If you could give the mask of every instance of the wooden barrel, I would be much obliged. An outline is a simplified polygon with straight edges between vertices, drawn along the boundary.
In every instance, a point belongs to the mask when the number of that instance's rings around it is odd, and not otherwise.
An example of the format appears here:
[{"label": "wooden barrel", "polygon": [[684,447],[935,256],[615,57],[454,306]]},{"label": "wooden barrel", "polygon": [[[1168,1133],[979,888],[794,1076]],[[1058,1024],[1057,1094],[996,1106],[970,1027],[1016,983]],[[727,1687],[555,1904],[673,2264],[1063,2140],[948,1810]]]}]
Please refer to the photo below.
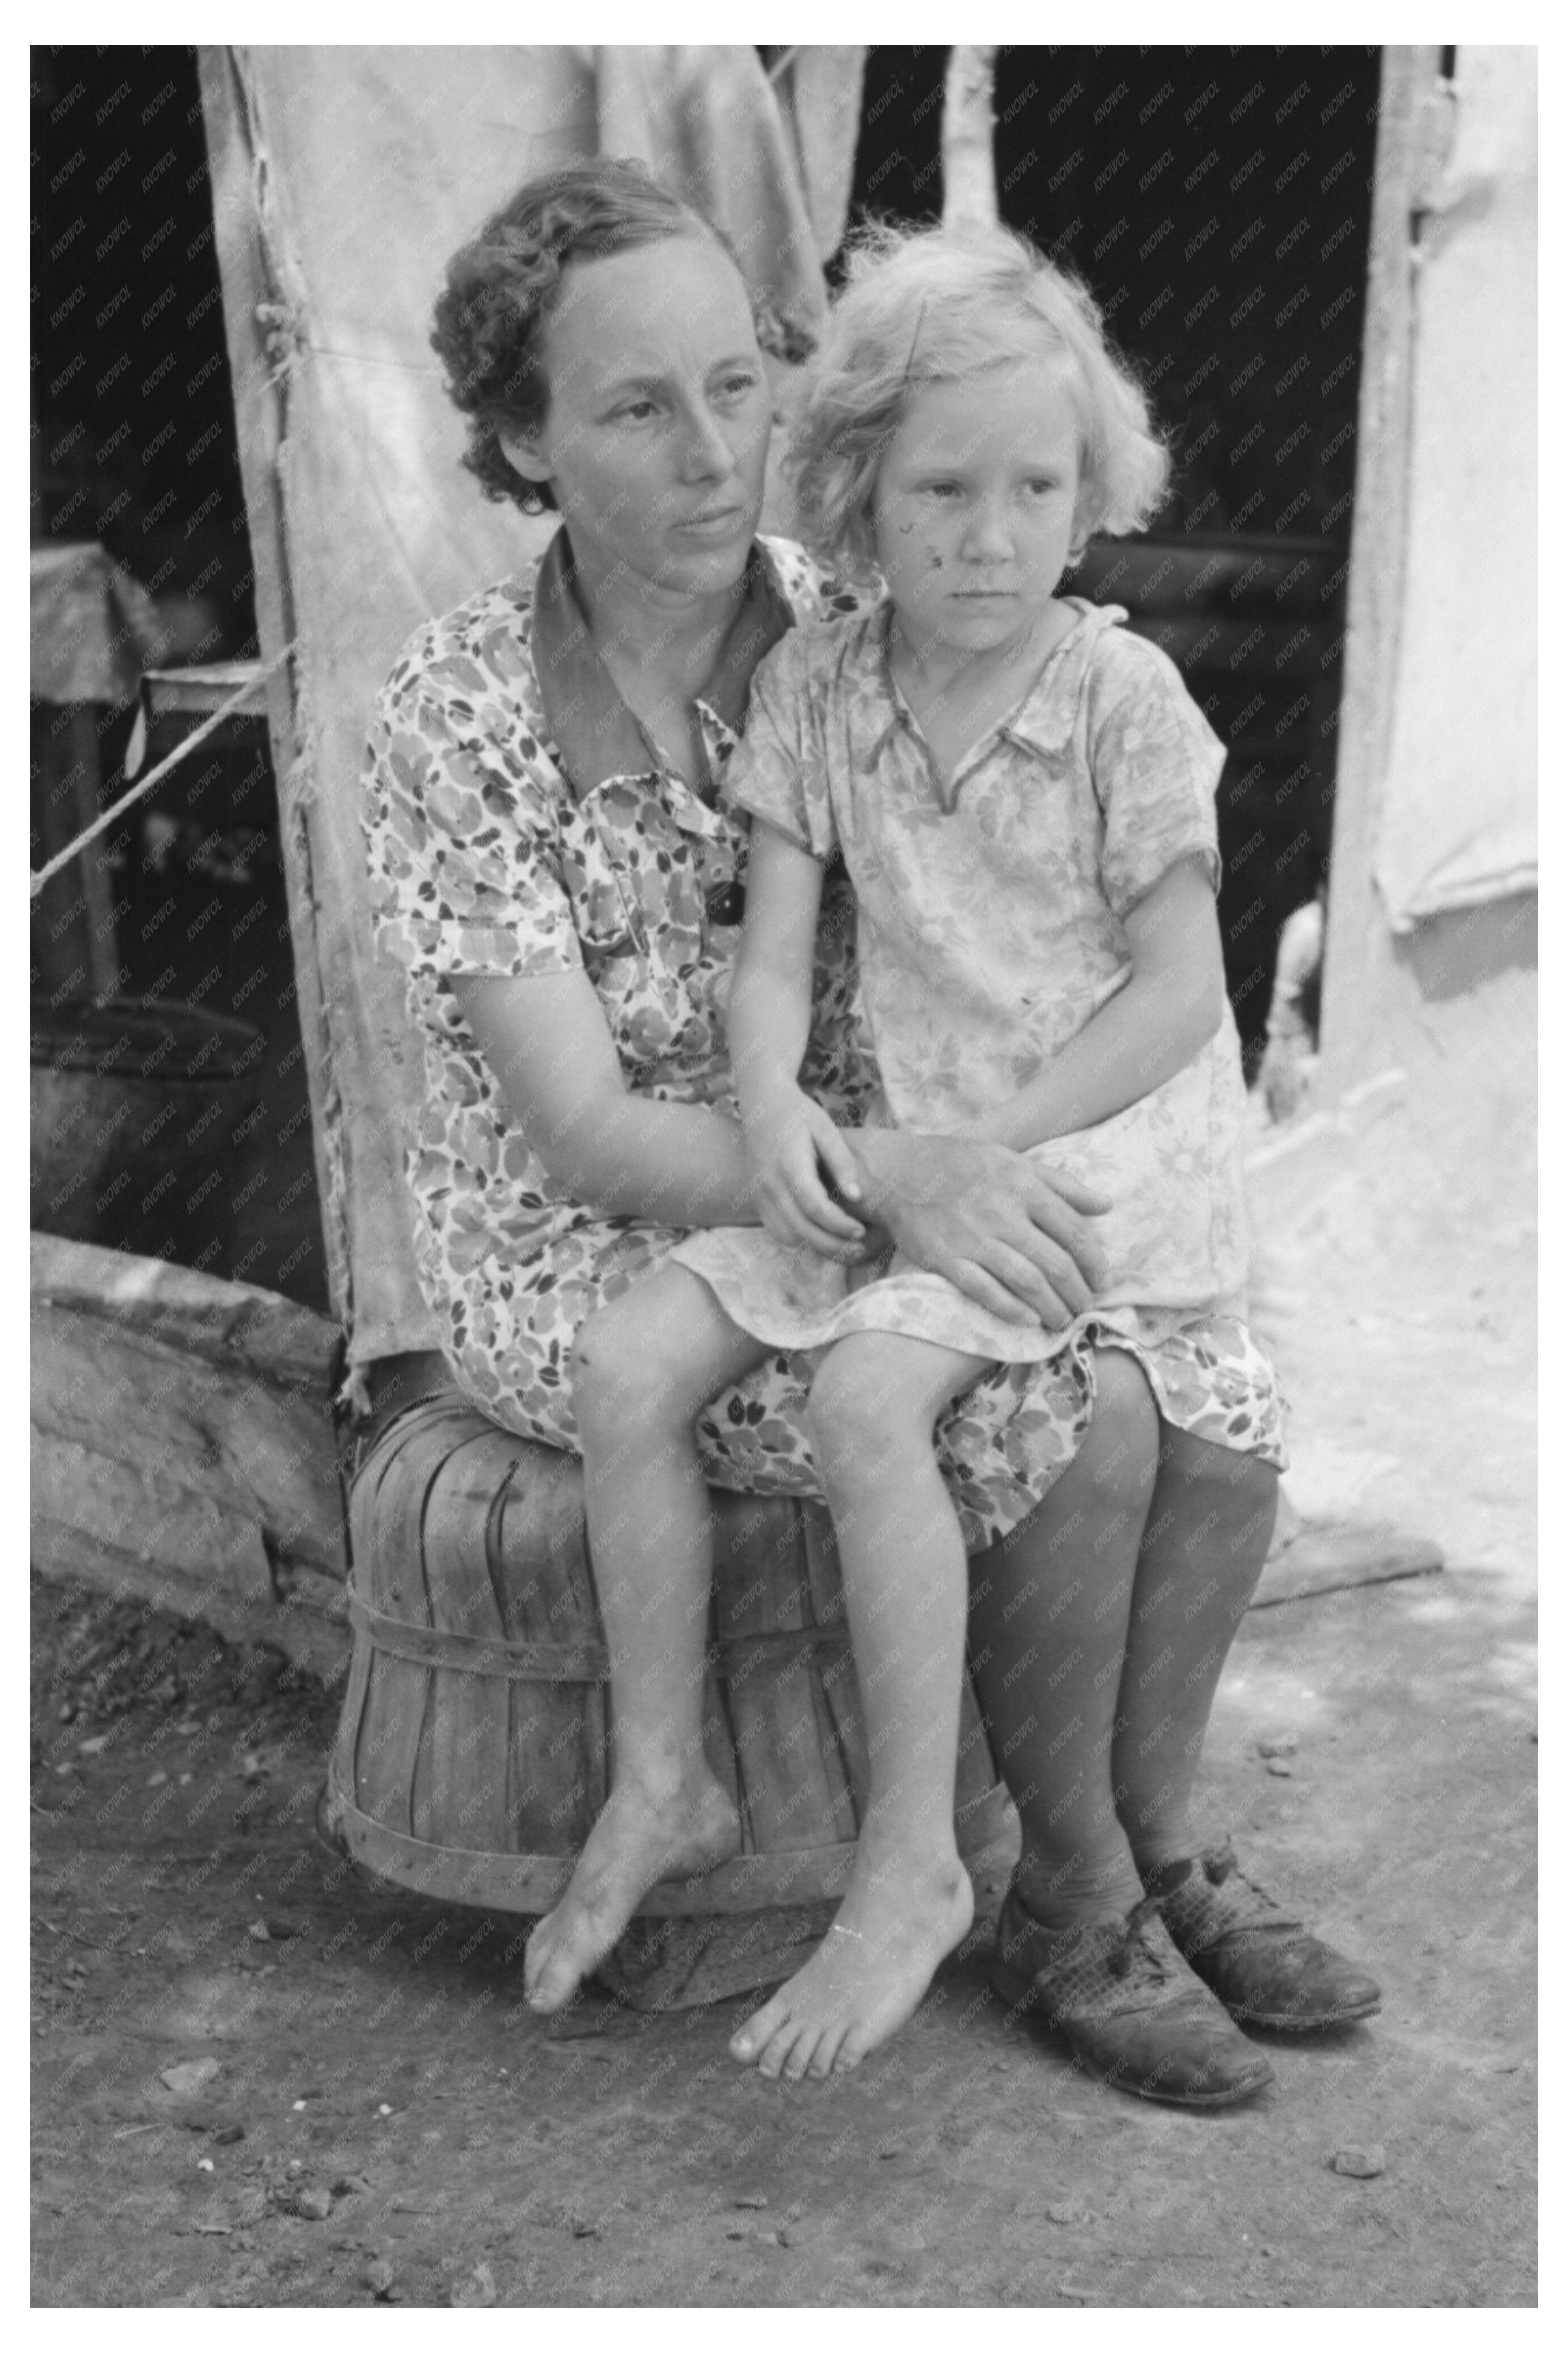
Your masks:
[{"label": "wooden barrel", "polygon": [[237,1149],[258,1099],[265,1038],[250,1024],[179,1002],[113,997],[52,1007],[46,998],[32,1000],[29,1222],[37,1230],[190,1264],[233,1224],[232,1187]]},{"label": "wooden barrel", "polygon": [[[350,1502],[352,1660],[327,1793],[327,1820],[355,1858],[384,1878],[441,1900],[539,1915],[557,1901],[607,1790],[607,1661],[585,1546],[581,1463],[496,1428],[459,1398],[448,1394],[412,1404],[383,1430],[354,1478]],[[869,1787],[867,1747],[831,1525],[821,1505],[712,1492],[717,1569],[710,1627],[703,1740],[711,1767],[733,1789],[742,1825],[742,1852],[697,1878],[658,1884],[602,1975],[637,2007],[673,2007],[778,1980],[819,1940],[847,1884]],[[988,1737],[965,1681],[956,1798],[959,1846],[971,1871],[1008,1862],[1016,1852],[1016,1820],[995,1775]]]}]

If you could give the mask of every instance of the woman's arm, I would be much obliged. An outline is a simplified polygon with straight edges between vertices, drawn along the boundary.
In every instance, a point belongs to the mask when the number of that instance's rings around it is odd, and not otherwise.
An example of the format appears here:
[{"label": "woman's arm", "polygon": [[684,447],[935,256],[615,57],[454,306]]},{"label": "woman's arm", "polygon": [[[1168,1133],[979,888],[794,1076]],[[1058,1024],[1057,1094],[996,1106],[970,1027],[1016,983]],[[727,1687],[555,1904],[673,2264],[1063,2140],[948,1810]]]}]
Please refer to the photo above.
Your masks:
[{"label": "woman's arm", "polygon": [[1222,951],[1213,891],[1201,858],[1191,855],[1172,865],[1124,919],[1131,957],[1131,976],[1125,985],[1011,1102],[969,1124],[964,1134],[1021,1151],[1093,1125],[1144,1097],[1186,1065],[1220,1027],[1225,1000]]},{"label": "woman's arm", "polygon": [[821,1180],[819,1161],[843,1197],[853,1201],[860,1189],[856,1158],[827,1113],[800,1089],[797,1076],[808,1039],[815,946],[824,871],[818,859],[769,823],[758,819],[752,828],[745,922],[730,997],[728,1034],[747,1148],[757,1183],[757,1204],[763,1225],[777,1238],[839,1259],[858,1257],[866,1229],[834,1202]]},{"label": "woman's arm", "polygon": [[574,1198],[606,1214],[640,1217],[684,1227],[757,1223],[743,1140],[734,1122],[703,1106],[668,1104],[630,1094],[598,997],[584,971],[575,969],[525,978],[453,976],[450,986],[510,1112],[552,1178]]}]

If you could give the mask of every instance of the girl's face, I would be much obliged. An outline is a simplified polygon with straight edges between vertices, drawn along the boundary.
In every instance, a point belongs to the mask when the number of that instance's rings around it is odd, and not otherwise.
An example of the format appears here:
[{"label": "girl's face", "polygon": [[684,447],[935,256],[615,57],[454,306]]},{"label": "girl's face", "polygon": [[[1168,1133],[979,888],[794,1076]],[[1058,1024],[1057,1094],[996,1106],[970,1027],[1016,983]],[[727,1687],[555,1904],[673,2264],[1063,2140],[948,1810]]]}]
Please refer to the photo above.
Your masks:
[{"label": "girl's face", "polygon": [[590,598],[597,580],[630,575],[654,587],[686,595],[712,594],[733,586],[743,572],[762,503],[773,410],[745,287],[736,269],[715,239],[696,233],[569,266],[544,333],[543,356],[550,394],[546,421],[535,437],[501,433],[505,455],[526,479],[549,481]]},{"label": "girl's face", "polygon": [[931,385],[916,393],[879,468],[871,511],[876,554],[905,636],[916,651],[931,646],[976,655],[1021,649],[1046,618],[1070,552],[1079,485],[1079,426],[1063,369],[1039,360],[1022,360],[964,379]]}]

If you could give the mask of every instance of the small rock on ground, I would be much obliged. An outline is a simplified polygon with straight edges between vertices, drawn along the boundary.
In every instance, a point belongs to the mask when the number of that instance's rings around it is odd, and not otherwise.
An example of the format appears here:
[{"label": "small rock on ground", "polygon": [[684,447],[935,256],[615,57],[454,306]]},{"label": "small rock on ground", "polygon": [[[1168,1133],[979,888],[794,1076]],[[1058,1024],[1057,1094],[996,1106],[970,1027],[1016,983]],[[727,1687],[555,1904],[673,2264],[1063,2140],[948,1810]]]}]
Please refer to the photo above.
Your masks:
[{"label": "small rock on ground", "polygon": [[493,2273],[488,2263],[482,2262],[475,2264],[469,2272],[453,2282],[449,2294],[449,2306],[459,2308],[482,2308],[494,2306],[497,2301],[497,2289]]},{"label": "small rock on ground", "polygon": [[173,2094],[189,2095],[198,2092],[218,2076],[220,2070],[218,2062],[210,2057],[175,2063],[160,2071],[160,2080]]}]

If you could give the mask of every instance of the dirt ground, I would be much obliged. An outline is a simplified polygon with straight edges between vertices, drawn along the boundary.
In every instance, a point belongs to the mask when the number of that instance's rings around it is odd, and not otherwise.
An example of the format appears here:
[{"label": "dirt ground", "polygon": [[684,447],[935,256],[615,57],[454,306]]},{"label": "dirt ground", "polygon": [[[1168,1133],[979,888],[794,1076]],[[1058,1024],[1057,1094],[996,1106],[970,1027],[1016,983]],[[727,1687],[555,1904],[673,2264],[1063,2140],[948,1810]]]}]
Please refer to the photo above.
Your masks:
[{"label": "dirt ground", "polygon": [[[35,1790],[36,2303],[338,2305],[484,2299],[523,2305],[1503,2305],[1532,2302],[1531,1724],[1510,1666],[1529,1625],[1479,1575],[1459,1571],[1249,1618],[1215,1713],[1205,1788],[1255,1868],[1383,1977],[1384,2015],[1309,2047],[1268,2039],[1279,2083],[1255,2105],[1215,2117],[1157,2109],[1083,2081],[1034,2029],[1005,2027],[977,1947],[952,1964],[914,2026],[856,2075],[826,2089],[767,2084],[725,2055],[739,2004],[659,2019],[596,2009],[552,2034],[519,2004],[519,1923],[449,1912],[370,1885],[316,1844],[310,1825],[333,1711],[318,1690],[230,1683],[238,1662],[205,1634],[119,1611],[94,1630],[38,1596],[38,1658],[68,1672],[43,1683]],[[1367,2179],[1329,2170],[1336,2148],[1378,2143],[1385,2169]],[[1294,1731],[1289,1778],[1268,1771],[1256,1742]]]},{"label": "dirt ground", "polygon": [[[1530,1152],[1477,1103],[1486,1148],[1468,1190],[1437,1173],[1419,1103],[1385,1123],[1298,1226],[1260,1250],[1258,1312],[1295,1398],[1298,1506],[1367,1509],[1439,1537],[1445,1573],[1254,1612],[1243,1624],[1205,1750],[1202,1809],[1259,1879],[1381,1976],[1384,2014],[1310,2044],[1264,2035],[1279,2080],[1257,2103],[1215,2116],[1153,2107],[1083,2080],[1037,2029],[1008,2026],[986,1985],[984,1927],[949,1966],[911,2028],[855,2075],[824,2088],[765,2084],[724,2052],[742,2003],[651,2019],[594,2004],[550,2031],[520,2004],[521,1922],[442,1910],[365,1880],[317,1842],[311,1822],[334,1706],[263,1653],[241,1660],[200,1629],[34,1589],[35,2302],[47,2306],[446,2304],[815,2306],[1517,2306],[1534,2302],[1532,1263]],[[1361,2179],[1331,2167],[1345,2148],[1374,2149],[1382,2169]]]}]

